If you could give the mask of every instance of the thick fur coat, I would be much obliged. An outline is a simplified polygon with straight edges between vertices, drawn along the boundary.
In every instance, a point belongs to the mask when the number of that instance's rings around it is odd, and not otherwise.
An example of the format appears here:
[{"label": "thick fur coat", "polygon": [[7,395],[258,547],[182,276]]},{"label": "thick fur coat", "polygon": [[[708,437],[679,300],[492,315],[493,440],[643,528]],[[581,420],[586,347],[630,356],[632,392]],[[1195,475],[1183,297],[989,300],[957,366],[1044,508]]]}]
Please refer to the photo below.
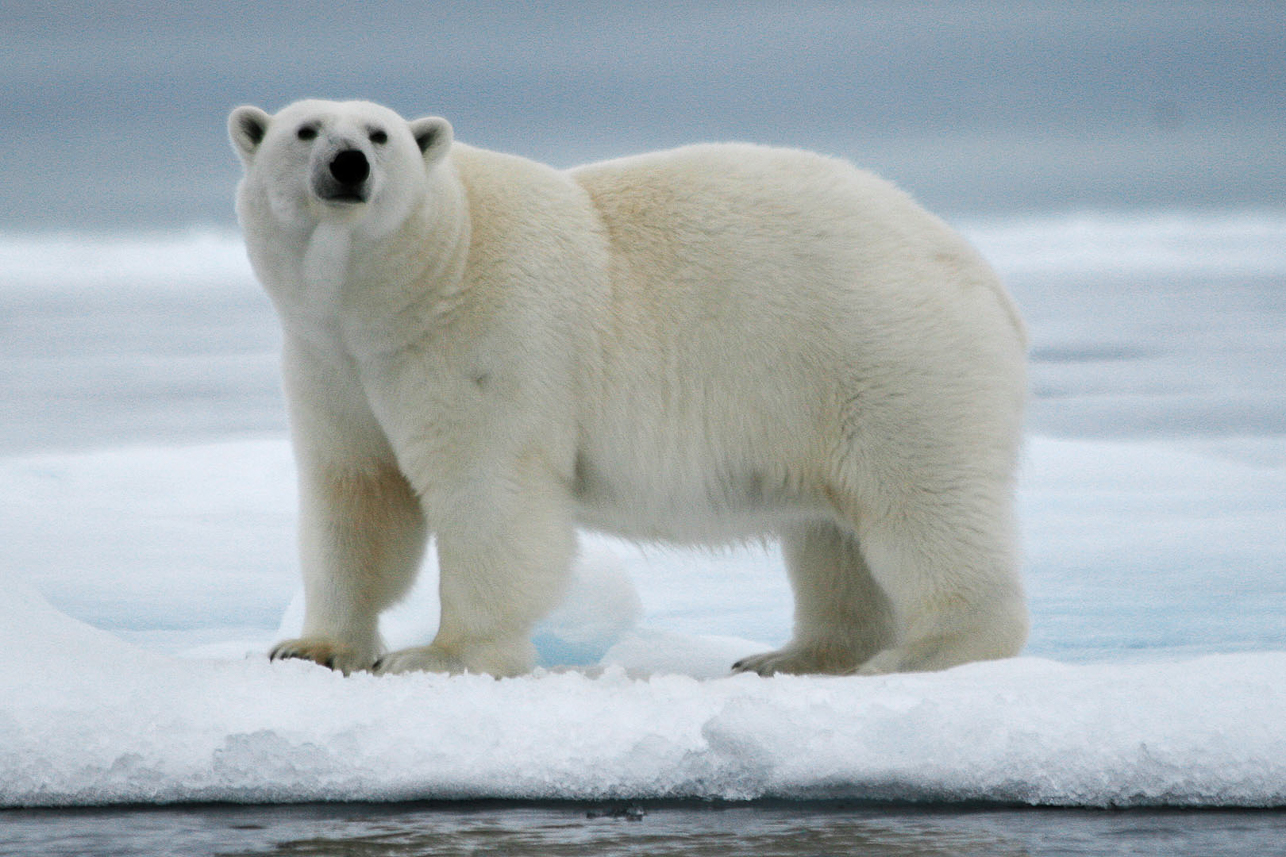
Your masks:
[{"label": "thick fur coat", "polygon": [[[273,656],[307,658],[343,670],[521,673],[533,666],[530,630],[561,598],[581,525],[638,539],[709,545],[758,536],[780,537],[795,596],[795,636],[785,647],[735,664],[758,673],[872,673],[935,669],[1018,653],[1028,628],[1016,557],[1012,494],[1025,390],[1025,338],[1016,310],[993,272],[959,236],[891,185],[841,161],[804,152],[743,145],[695,146],[564,170],[454,142],[450,125],[437,117],[410,121],[372,103],[303,101],[272,115],[248,106],[233,111],[228,130],[245,169],[237,206],[252,264],[275,304],[284,328],[284,374],[301,483],[301,559],[307,598],[303,637],[278,644]],[[442,615],[436,639],[428,646],[385,654],[378,633],[378,615],[409,590],[431,532],[439,554]]]}]

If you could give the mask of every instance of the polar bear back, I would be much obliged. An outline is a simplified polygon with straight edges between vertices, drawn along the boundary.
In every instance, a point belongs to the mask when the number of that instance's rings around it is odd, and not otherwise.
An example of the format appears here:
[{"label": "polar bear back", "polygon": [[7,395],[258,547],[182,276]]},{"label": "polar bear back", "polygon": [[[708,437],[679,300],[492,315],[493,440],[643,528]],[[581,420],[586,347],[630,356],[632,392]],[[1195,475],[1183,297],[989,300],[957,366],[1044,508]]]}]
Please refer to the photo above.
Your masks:
[{"label": "polar bear back", "polygon": [[[754,341],[775,350],[822,345],[860,349],[863,330],[875,338],[867,352],[888,350],[890,334],[900,327],[913,327],[922,341],[926,321],[943,336],[963,335],[974,340],[998,336],[1004,345],[1025,348],[1025,336],[1016,311],[991,269],[955,232],[890,183],[839,160],[801,151],[746,145],[698,145],[596,164],[571,171],[571,176],[586,189],[602,222],[609,248],[615,312],[633,314],[662,339],[669,334],[690,343],[696,329],[716,336],[722,331],[741,342],[752,332]],[[922,360],[925,341],[915,343],[916,358]]]},{"label": "polar bear back", "polygon": [[[1021,408],[1025,338],[1016,312],[993,272],[965,241],[893,185],[838,160],[796,150],[719,144],[688,147],[580,167],[568,174],[588,192],[606,240],[611,298],[603,318],[602,389],[584,399],[593,409],[584,415],[583,469],[589,484],[629,500],[633,507],[625,518],[601,523],[618,531],[629,521],[655,521],[662,530],[681,524],[687,509],[724,505],[737,514],[779,508],[773,494],[791,494],[789,505],[799,505],[810,487],[833,482],[838,438],[908,432],[951,434],[971,415],[980,437],[1010,436]],[[674,487],[687,484],[691,495],[686,502]],[[656,509],[640,509],[653,497]]]}]

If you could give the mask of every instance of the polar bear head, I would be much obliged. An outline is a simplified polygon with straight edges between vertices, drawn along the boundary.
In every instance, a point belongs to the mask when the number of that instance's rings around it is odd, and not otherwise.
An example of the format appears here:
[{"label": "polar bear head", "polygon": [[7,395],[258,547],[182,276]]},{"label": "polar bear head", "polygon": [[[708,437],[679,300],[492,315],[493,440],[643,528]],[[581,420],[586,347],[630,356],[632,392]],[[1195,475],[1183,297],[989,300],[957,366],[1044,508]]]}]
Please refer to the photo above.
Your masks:
[{"label": "polar bear head", "polygon": [[305,228],[323,221],[362,222],[378,231],[379,224],[394,225],[402,221],[424,196],[427,175],[445,157],[452,142],[452,128],[444,118],[430,117],[407,121],[393,111],[371,102],[296,101],[273,116],[254,106],[239,106],[229,115],[228,126],[231,142],[246,169],[238,194],[238,212],[244,222],[249,221],[262,228],[265,216],[284,228]]}]

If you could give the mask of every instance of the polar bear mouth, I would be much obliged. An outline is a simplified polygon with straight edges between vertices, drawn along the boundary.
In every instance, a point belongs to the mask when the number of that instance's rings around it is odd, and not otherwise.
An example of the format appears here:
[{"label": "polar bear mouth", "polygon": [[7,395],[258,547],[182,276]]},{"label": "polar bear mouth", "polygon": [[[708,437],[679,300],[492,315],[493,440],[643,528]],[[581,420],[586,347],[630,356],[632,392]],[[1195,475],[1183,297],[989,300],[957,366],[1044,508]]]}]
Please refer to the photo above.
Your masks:
[{"label": "polar bear mouth", "polygon": [[320,198],[329,203],[334,203],[343,205],[348,204],[357,204],[366,202],[365,194],[360,193],[336,192],[334,193],[319,193]]}]

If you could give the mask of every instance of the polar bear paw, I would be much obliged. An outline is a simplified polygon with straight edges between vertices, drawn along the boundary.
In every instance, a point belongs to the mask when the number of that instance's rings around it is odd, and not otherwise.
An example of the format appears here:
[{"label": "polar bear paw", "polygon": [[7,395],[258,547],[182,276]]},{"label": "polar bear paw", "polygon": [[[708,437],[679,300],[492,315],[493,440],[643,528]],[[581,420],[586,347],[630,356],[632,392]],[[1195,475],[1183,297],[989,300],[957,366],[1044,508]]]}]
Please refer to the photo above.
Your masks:
[{"label": "polar bear paw", "polygon": [[376,660],[373,653],[367,652],[356,646],[341,644],[334,640],[322,637],[307,637],[281,641],[270,651],[269,657],[271,661],[290,659],[308,660],[340,672],[346,676],[354,672],[370,669]]},{"label": "polar bear paw", "polygon": [[465,673],[484,674],[498,678],[517,676],[529,672],[534,662],[534,648],[526,640],[509,644],[495,643],[479,644],[452,649],[434,645],[404,649],[387,654],[376,661],[372,669],[376,674],[400,674],[412,672],[433,672],[457,675]]},{"label": "polar bear paw", "polygon": [[462,674],[465,670],[459,658],[439,648],[432,646],[424,646],[404,649],[389,653],[377,659],[371,670],[378,675],[391,674],[400,674],[412,672],[435,672],[453,674]]}]

